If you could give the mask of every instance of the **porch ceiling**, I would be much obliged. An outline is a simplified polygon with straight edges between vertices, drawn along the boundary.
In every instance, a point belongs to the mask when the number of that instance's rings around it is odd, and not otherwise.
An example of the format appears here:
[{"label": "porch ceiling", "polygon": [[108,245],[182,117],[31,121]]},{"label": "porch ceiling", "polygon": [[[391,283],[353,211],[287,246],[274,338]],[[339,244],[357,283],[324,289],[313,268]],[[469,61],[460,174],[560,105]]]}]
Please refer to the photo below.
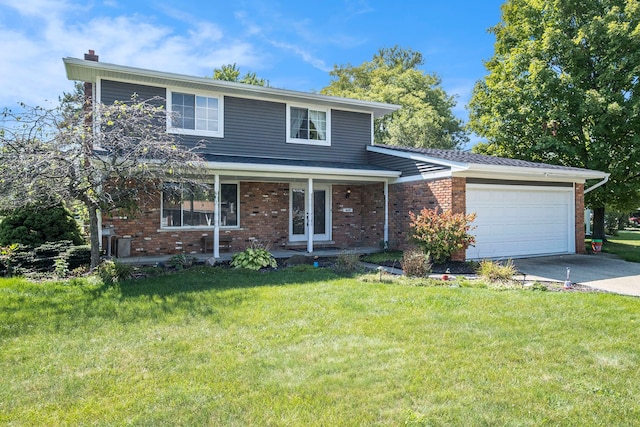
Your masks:
[{"label": "porch ceiling", "polygon": [[378,182],[399,177],[401,172],[367,164],[344,163],[340,162],[317,161],[231,156],[207,155],[205,167],[213,173],[217,173],[222,177],[226,179],[269,181],[274,182],[302,182],[312,178],[318,182],[336,183],[371,182]]}]

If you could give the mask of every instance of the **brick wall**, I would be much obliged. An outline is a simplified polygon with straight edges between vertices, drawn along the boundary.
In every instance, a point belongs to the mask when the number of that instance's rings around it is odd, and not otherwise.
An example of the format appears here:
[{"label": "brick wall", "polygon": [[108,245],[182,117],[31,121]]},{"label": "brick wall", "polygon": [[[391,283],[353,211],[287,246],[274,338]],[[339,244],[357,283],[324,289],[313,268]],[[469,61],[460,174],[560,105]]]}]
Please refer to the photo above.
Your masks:
[{"label": "brick wall", "polygon": [[[289,183],[240,182],[239,207],[240,229],[220,229],[220,234],[231,237],[230,250],[234,252],[244,250],[254,240],[271,245],[271,249],[281,249],[287,245],[289,229]],[[338,247],[371,246],[377,247],[384,238],[384,190],[383,183],[368,185],[334,185],[332,189],[332,237]],[[186,253],[190,254],[201,253],[201,237],[213,235],[213,229],[199,230],[160,230],[160,194],[154,197],[136,215],[120,216],[103,215],[103,227],[113,227],[117,236],[131,238],[131,256],[143,256]],[[350,197],[345,199],[347,189],[351,190]],[[353,212],[344,212],[343,208],[350,208]]]},{"label": "brick wall", "polygon": [[[338,247],[346,248],[359,246],[378,247],[384,239],[384,220],[385,206],[384,187],[382,183],[366,185],[334,185],[332,189],[332,237]],[[345,197],[349,190],[349,198]]]},{"label": "brick wall", "polygon": [[108,213],[103,214],[102,223],[103,227],[112,227],[118,237],[131,237],[131,256],[141,256],[165,254],[190,253],[200,253],[201,245],[200,240],[202,236],[212,234],[212,230],[186,231],[177,230],[165,231],[159,231],[161,214],[160,207],[160,193],[156,197],[150,198],[150,202],[142,207],[141,211],[133,215],[121,216],[112,216]]},{"label": "brick wall", "polygon": [[408,248],[409,212],[417,213],[424,208],[432,209],[437,208],[444,210],[451,209],[452,203],[452,180],[447,178],[427,182],[423,181],[411,182],[389,185],[389,242],[392,247],[404,248]]},{"label": "brick wall", "polygon": [[[231,236],[231,251],[240,251],[249,246],[253,240],[271,244],[272,249],[283,247],[288,237],[288,228],[289,188],[287,183],[265,183],[244,182],[240,184],[240,229],[221,229],[219,234]],[[118,237],[131,237],[131,256],[139,256],[186,253],[190,254],[201,253],[201,237],[213,235],[213,229],[203,230],[160,230],[160,193],[134,215],[126,216],[112,216],[108,214],[103,214],[103,227],[113,227]]]},{"label": "brick wall", "polygon": [[[389,232],[390,246],[402,249],[411,247],[409,240],[409,212],[419,213],[423,208],[432,209],[437,208],[442,211],[451,210],[455,213],[466,213],[466,180],[462,178],[444,178],[431,181],[420,181],[390,185],[389,190],[390,211]],[[462,262],[465,258],[465,251],[460,251],[452,255],[452,260]]]},{"label": "brick wall", "polygon": [[574,188],[575,190],[575,231],[576,249],[576,253],[581,254],[586,253],[585,246],[585,235],[584,212],[584,184],[575,184]]},{"label": "brick wall", "polygon": [[232,251],[240,251],[251,245],[251,240],[257,240],[263,243],[269,243],[272,249],[282,249],[288,241],[289,202],[289,183],[241,182],[240,187],[240,221],[241,229],[225,231],[233,237]]}]

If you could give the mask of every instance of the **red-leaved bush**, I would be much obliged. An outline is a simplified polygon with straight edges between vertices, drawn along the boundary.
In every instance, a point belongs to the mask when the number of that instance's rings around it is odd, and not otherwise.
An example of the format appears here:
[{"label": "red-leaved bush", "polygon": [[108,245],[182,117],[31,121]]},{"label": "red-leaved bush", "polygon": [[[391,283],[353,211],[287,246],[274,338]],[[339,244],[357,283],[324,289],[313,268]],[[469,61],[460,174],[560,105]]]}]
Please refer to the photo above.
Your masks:
[{"label": "red-leaved bush", "polygon": [[429,253],[433,262],[440,263],[445,261],[450,258],[453,253],[459,250],[467,248],[475,244],[475,237],[468,233],[476,227],[471,227],[470,223],[475,220],[476,214],[474,213],[466,215],[462,214],[454,214],[450,211],[444,211],[438,214],[438,209],[429,209],[425,208],[417,215],[410,211],[410,216],[411,238],[416,244],[422,248],[425,253]]}]

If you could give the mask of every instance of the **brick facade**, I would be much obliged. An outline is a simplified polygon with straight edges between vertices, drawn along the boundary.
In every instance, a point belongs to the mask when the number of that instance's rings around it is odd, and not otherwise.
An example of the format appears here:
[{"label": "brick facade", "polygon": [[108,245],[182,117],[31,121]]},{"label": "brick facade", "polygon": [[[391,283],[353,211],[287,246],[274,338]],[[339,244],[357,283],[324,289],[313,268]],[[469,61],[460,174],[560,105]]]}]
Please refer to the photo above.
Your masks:
[{"label": "brick facade", "polygon": [[[430,181],[418,181],[389,185],[390,216],[389,221],[389,234],[390,246],[405,249],[411,246],[409,240],[409,212],[417,213],[424,208],[444,210],[451,210],[455,213],[466,213],[466,179],[457,178],[446,178]],[[460,261],[466,258],[463,250],[451,256],[453,260]]]},{"label": "brick facade", "polygon": [[576,253],[581,254],[586,254],[585,241],[585,234],[584,211],[584,184],[574,184],[575,202],[575,239]]},{"label": "brick facade", "polygon": [[379,247],[384,239],[384,220],[385,206],[384,187],[382,183],[366,185],[334,185],[332,191],[332,238],[336,245],[341,248],[358,247]]},{"label": "brick facade", "polygon": [[[270,244],[271,249],[283,249],[289,244],[289,183],[241,182],[239,200],[240,229],[220,229],[220,235],[231,239],[229,250],[233,252],[244,250],[255,240],[265,244]],[[350,186],[344,185],[332,185],[332,236],[336,246],[343,248],[363,246],[378,246],[384,237],[384,186],[380,184]],[[200,230],[160,229],[160,193],[133,216],[119,216],[103,215],[103,227],[112,227],[119,238],[130,238],[131,243],[130,256],[142,256],[186,253],[191,254],[201,253],[201,237],[206,236],[213,236],[213,229]],[[349,198],[345,197],[348,188],[350,192]]]},{"label": "brick facade", "polygon": [[[271,249],[282,249],[289,245],[289,183],[251,182],[241,182],[239,201],[240,229],[220,229],[220,235],[230,239],[229,250],[233,252],[244,250],[255,240],[270,245]],[[331,193],[332,237],[336,247],[342,248],[357,247],[378,247],[384,241],[384,220],[385,208],[384,183],[364,185],[333,185]],[[418,212],[424,208],[450,210],[456,213],[466,213],[466,180],[462,178],[445,178],[431,181],[418,181],[389,185],[389,243],[392,248],[405,249],[411,246],[409,239],[409,212]],[[103,227],[113,227],[117,236],[130,238],[131,243],[130,256],[160,255],[185,253],[190,254],[201,253],[201,237],[213,235],[213,230],[175,230],[160,229],[160,194],[134,216],[103,216]],[[575,184],[575,236],[577,253],[584,253],[584,184]],[[452,259],[458,261],[465,260],[465,250],[454,254]]]}]

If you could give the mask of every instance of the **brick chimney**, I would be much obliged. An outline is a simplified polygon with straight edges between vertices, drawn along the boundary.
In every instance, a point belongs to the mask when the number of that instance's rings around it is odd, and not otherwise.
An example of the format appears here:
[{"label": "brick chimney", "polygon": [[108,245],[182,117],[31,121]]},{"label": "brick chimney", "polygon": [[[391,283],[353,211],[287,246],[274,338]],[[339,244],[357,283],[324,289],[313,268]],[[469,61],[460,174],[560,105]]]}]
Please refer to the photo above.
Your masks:
[{"label": "brick chimney", "polygon": [[[84,82],[84,98],[85,120],[86,124],[90,125],[92,120],[90,112],[92,111],[93,97],[93,84],[90,82]],[[94,50],[90,50],[84,54],[84,59],[88,61],[94,61],[98,63],[99,59],[98,55],[96,55]]]},{"label": "brick chimney", "polygon": [[94,50],[89,50],[87,54],[86,52],[84,55],[84,59],[86,60],[98,62],[99,60],[99,59],[98,55],[96,55]]}]

